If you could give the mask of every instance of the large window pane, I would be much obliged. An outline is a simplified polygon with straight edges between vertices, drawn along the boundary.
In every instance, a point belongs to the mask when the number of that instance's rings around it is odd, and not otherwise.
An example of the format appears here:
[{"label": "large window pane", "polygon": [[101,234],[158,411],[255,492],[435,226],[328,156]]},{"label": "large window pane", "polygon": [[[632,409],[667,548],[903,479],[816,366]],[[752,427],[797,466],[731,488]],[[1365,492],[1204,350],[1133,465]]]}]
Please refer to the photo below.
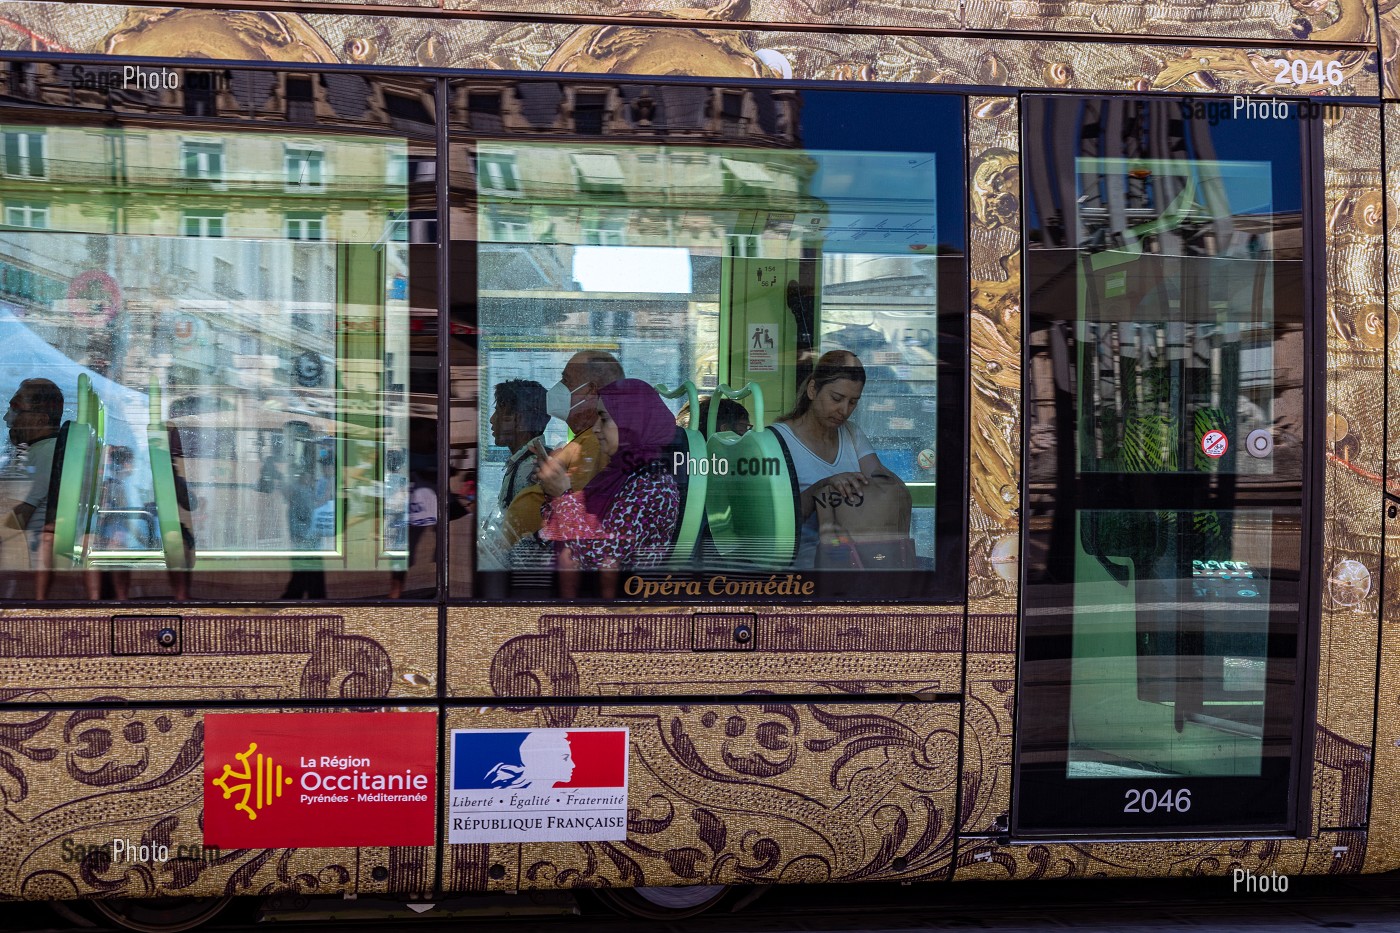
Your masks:
[{"label": "large window pane", "polygon": [[1027,539],[1016,822],[1021,832],[1181,832],[1238,828],[1284,830],[1297,818],[1290,808],[1297,725],[1300,632],[1306,619],[1303,498],[1307,224],[1304,123],[1288,118],[1210,122],[1187,102],[1032,98],[1026,106],[1028,215]]},{"label": "large window pane", "polygon": [[0,552],[5,597],[316,597],[328,595],[393,595],[432,584],[431,568],[409,581],[410,548],[437,517],[431,394],[419,425],[411,405],[410,238],[401,234],[410,213],[410,186],[400,170],[414,147],[407,139],[228,131],[190,136],[174,129],[6,125],[5,139],[47,140],[48,199],[41,210],[10,198],[21,183],[1,179],[9,227],[0,233],[0,381],[13,397],[11,432],[0,469],[5,514],[25,517],[23,533],[13,529]]},{"label": "large window pane", "polygon": [[[958,332],[963,312],[961,162],[956,134],[940,139],[883,125],[869,134],[851,133],[873,95],[781,95],[727,88],[718,92],[765,116],[761,124],[715,123],[687,145],[649,141],[544,142],[521,138],[476,141],[469,154],[476,201],[475,234],[480,397],[477,559],[492,595],[616,598],[680,598],[928,598],[960,590],[957,506],[964,470],[961,436],[961,354],[938,339]],[[957,126],[961,111],[951,99],[905,98],[903,102]],[[516,87],[502,96],[502,108],[521,100],[535,118],[549,84]],[[566,487],[551,488],[539,476],[542,449],[570,468]],[[623,413],[617,446],[603,434],[612,392]],[[599,95],[589,120],[608,126],[619,98]],[[654,91],[675,117],[689,88]],[[646,444],[627,433],[666,422]],[[764,129],[766,148],[735,144]],[[714,432],[695,410],[713,415]],[[803,118],[813,129],[798,141]]]}]

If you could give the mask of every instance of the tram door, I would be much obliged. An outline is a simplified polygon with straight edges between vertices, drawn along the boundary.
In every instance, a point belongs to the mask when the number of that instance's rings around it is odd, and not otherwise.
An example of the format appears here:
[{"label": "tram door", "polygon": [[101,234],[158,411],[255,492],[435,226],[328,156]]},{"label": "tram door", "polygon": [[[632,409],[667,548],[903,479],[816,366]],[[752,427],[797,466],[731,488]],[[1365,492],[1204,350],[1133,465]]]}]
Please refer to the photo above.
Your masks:
[{"label": "tram door", "polygon": [[1297,118],[1237,121],[1181,100],[1044,98],[1028,98],[1025,112],[1028,350],[1026,397],[1027,529],[1015,826],[1019,834],[1290,831],[1296,823],[1300,632],[1307,614],[1306,515],[1309,267],[1309,124]]}]

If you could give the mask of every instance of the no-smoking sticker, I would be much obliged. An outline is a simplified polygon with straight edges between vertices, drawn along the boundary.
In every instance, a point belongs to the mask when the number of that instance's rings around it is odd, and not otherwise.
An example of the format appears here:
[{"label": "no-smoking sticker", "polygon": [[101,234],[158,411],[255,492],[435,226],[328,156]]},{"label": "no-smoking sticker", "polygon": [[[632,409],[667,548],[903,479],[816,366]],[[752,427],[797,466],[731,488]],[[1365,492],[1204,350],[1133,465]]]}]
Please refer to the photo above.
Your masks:
[{"label": "no-smoking sticker", "polygon": [[1228,440],[1225,434],[1219,430],[1211,429],[1203,435],[1200,444],[1203,451],[1210,458],[1217,459],[1223,456],[1229,448]]}]

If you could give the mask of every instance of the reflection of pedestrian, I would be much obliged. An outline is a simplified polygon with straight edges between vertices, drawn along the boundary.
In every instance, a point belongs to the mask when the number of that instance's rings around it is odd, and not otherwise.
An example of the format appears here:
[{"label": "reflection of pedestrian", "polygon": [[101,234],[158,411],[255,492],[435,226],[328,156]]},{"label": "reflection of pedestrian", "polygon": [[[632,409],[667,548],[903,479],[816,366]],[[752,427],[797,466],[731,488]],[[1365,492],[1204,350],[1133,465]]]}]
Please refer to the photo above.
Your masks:
[{"label": "reflection of pedestrian", "polygon": [[29,554],[28,564],[34,571],[37,599],[47,598],[51,571],[50,556],[41,545],[47,519],[53,462],[63,409],[63,396],[57,385],[48,379],[34,378],[22,382],[11,399],[4,420],[9,430],[9,440],[23,455],[12,458],[5,471],[6,486],[13,490],[13,495],[5,504],[9,506],[8,513],[0,515],[0,522],[7,531],[23,533]]},{"label": "reflection of pedestrian", "polygon": [[407,545],[408,480],[403,473],[407,451],[397,448],[387,451],[385,459],[384,502],[385,524],[385,548],[390,551],[402,551]]},{"label": "reflection of pedestrian", "polygon": [[[114,445],[108,448],[108,474],[101,490],[97,535],[99,548],[104,551],[140,550],[156,546],[155,522],[147,505],[148,500],[136,486],[133,453],[130,447]],[[90,599],[111,598],[125,600],[129,595],[131,572],[128,568],[103,571],[88,570],[87,586]]]},{"label": "reflection of pedestrian", "polygon": [[[316,527],[316,511],[319,505],[319,481],[314,447],[306,446],[303,450],[303,461],[300,468],[286,485],[288,533],[293,551],[313,551],[321,549],[321,538]],[[314,569],[296,569],[292,571],[288,584],[281,598],[286,599],[309,598],[324,598],[326,594],[324,572],[318,567]],[[310,560],[296,555],[293,560],[296,564],[304,564]]]},{"label": "reflection of pedestrian", "polygon": [[[437,439],[435,422],[425,418],[411,418],[409,427],[408,484],[406,525],[407,535],[407,554],[406,567],[412,567],[425,537],[433,537],[437,526],[439,509],[437,491],[438,484],[437,457],[434,451]],[[398,598],[402,596],[407,576],[407,569],[392,571],[391,576],[389,598]]]}]

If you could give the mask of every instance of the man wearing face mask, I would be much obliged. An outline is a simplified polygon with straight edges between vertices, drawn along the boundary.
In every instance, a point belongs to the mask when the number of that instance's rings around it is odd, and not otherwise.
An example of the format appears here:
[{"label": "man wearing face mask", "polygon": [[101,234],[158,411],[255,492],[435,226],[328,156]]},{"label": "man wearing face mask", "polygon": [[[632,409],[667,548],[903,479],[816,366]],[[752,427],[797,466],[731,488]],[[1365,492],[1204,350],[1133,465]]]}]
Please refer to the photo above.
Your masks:
[{"label": "man wearing face mask", "polygon": [[[626,377],[616,357],[604,351],[586,350],[575,354],[564,367],[560,381],[549,389],[546,398],[548,414],[566,423],[574,438],[551,455],[562,461],[568,471],[573,492],[581,490],[608,462],[592,429],[597,417],[597,400],[600,389]],[[537,482],[520,490],[506,509],[502,526],[505,547],[509,549],[522,539],[537,532],[542,525],[541,510],[548,498]],[[550,454],[537,439],[533,444],[535,454],[542,463]]]}]

